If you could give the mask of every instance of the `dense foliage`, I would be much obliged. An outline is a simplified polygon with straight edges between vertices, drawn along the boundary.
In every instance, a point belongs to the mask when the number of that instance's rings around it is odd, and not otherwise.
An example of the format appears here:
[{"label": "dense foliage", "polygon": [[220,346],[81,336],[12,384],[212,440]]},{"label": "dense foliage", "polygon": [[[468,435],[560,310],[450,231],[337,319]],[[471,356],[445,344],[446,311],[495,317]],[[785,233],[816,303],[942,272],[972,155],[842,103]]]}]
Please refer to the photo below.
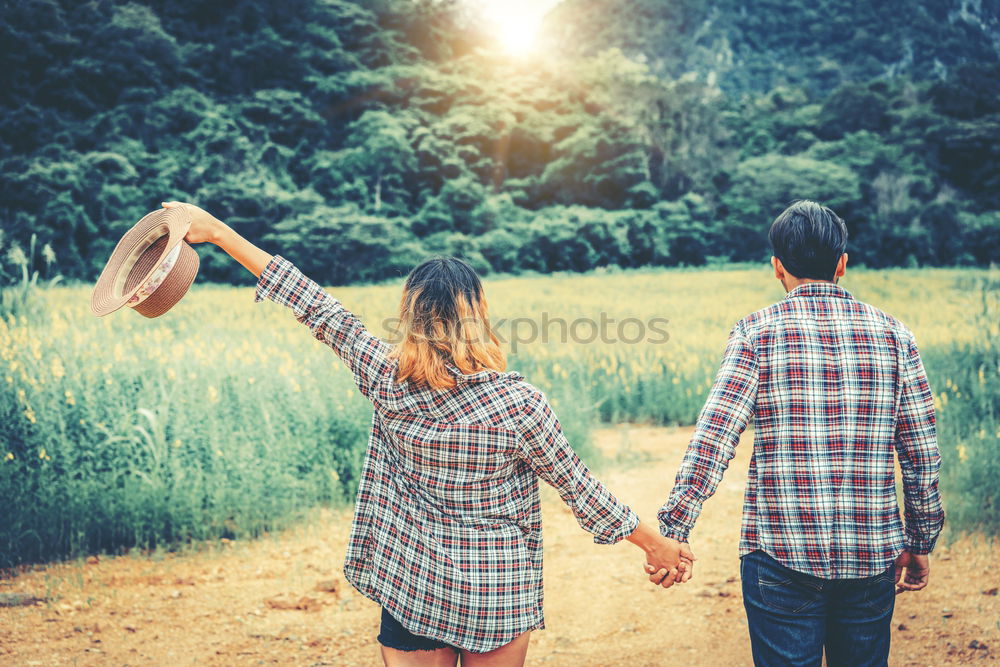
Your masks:
[{"label": "dense foliage", "polygon": [[[68,277],[93,280],[122,232],[165,198],[193,200],[326,282],[377,280],[403,272],[426,253],[461,254],[485,272],[584,270],[599,266],[702,264],[715,258],[758,261],[768,256],[763,231],[772,216],[791,199],[806,197],[829,203],[849,221],[852,259],[874,266],[902,264],[986,264],[1000,259],[1000,34],[996,0],[902,0],[858,6],[845,0],[781,3],[628,0],[564,0],[546,19],[547,49],[529,57],[512,57],[495,48],[472,0],[328,0],[124,1],[14,0],[0,17],[0,212],[4,251],[36,234],[58,257],[57,269]],[[239,267],[203,252],[202,278],[234,280]],[[15,280],[21,270],[0,274],[0,281]]]}]

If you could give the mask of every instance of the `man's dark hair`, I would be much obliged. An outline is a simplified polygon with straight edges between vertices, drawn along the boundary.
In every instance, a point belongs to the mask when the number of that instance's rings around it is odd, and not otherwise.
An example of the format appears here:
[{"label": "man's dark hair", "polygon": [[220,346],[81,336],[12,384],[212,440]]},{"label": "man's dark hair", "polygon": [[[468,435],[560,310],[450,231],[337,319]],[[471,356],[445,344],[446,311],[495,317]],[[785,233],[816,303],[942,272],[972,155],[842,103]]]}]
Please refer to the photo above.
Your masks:
[{"label": "man's dark hair", "polygon": [[775,219],[770,228],[768,236],[775,257],[779,259],[787,272],[796,278],[820,280],[833,280],[837,264],[846,248],[848,234],[845,222],[829,208],[808,200],[800,200],[794,202]]}]

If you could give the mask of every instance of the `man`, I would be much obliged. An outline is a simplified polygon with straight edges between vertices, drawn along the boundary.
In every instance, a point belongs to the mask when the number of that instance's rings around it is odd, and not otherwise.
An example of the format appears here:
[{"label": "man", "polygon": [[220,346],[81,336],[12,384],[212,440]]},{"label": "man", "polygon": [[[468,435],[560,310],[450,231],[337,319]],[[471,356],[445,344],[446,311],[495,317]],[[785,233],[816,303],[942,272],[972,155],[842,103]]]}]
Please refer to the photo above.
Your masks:
[{"label": "man", "polygon": [[[769,231],[775,276],[788,291],[785,300],[745,317],[732,328],[723,360],[668,500],[659,512],[661,534],[685,543],[704,503],[715,491],[749,420],[754,417],[755,435],[746,491],[740,548],[742,585],[754,660],[757,665],[821,665],[824,648],[829,666],[887,665],[895,592],[920,590],[928,584],[929,560],[944,519],[938,488],[940,464],[932,396],[913,335],[896,319],[856,299],[836,283],[845,274],[847,227],[832,210],[810,201],[795,202],[775,219]],[[896,497],[893,457],[894,450],[903,475],[906,526],[902,526]],[[656,584],[663,572],[650,577]]]}]

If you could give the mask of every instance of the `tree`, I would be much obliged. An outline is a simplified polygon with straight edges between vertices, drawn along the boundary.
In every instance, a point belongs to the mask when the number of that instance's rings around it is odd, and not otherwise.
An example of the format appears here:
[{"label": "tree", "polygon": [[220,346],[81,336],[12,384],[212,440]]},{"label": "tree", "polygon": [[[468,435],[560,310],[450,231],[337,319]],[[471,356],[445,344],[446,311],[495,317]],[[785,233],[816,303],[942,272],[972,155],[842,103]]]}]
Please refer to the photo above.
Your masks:
[{"label": "tree", "polygon": [[410,181],[417,172],[417,156],[411,144],[410,133],[415,124],[414,119],[404,114],[393,115],[385,111],[367,111],[348,127],[344,150],[327,154],[328,161],[315,164],[310,175],[322,184],[323,191],[336,196],[339,183],[359,181],[366,186],[365,200],[359,203],[365,210],[379,214],[406,212],[412,200]]},{"label": "tree", "polygon": [[743,160],[732,174],[732,186],[723,196],[727,222],[726,239],[722,245],[729,256],[739,260],[759,260],[767,257],[766,231],[773,220],[792,200],[811,199],[831,208],[847,221],[849,230],[854,222],[850,217],[861,197],[859,180],[856,174],[848,168],[829,162],[821,162],[808,157],[769,154]]}]

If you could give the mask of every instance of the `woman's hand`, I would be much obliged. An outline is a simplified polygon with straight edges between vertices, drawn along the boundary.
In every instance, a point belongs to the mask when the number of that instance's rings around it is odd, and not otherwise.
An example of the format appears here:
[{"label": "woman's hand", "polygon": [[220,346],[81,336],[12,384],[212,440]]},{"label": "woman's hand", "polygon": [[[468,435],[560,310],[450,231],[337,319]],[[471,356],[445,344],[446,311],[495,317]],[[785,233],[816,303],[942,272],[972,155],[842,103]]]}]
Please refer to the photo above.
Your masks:
[{"label": "woman's hand", "polygon": [[199,207],[185,202],[170,201],[161,203],[164,208],[175,208],[184,207],[191,215],[192,223],[184,239],[189,243],[212,243],[217,245],[241,264],[255,276],[259,277],[272,258],[271,254],[267,253],[248,241],[227,225]]},{"label": "woman's hand", "polygon": [[208,242],[215,243],[219,241],[221,234],[227,227],[224,223],[199,207],[189,203],[174,201],[162,202],[163,208],[185,208],[191,216],[192,224],[185,237],[185,241],[195,244]]}]

